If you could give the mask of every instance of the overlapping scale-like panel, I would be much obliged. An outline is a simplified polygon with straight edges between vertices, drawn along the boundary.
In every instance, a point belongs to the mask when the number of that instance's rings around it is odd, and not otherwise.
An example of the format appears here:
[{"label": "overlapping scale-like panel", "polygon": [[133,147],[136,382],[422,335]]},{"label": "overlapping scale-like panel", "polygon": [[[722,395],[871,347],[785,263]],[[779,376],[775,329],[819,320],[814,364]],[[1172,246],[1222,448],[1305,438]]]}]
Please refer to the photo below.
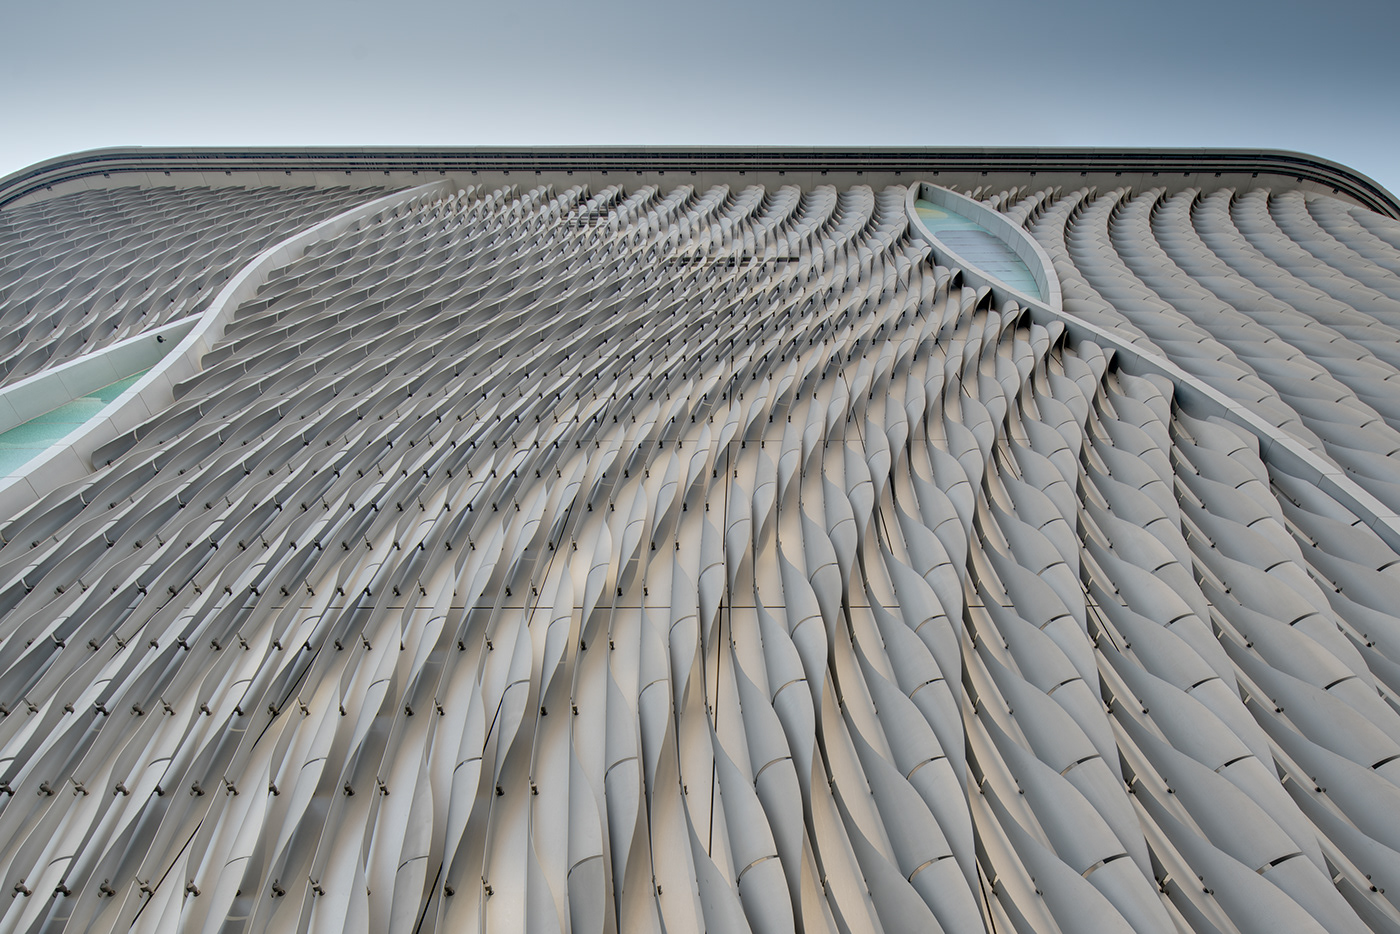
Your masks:
[{"label": "overlapping scale-like panel", "polygon": [[1237,197],[1231,190],[1134,193],[1120,188],[1098,197],[1087,189],[1056,199],[1048,197],[1029,227],[1051,254],[1065,284],[1066,308],[1158,351],[1332,460],[1394,512],[1400,505],[1400,395],[1400,325],[1395,296],[1400,294],[1400,251],[1370,228],[1400,239],[1396,223],[1326,197],[1256,191]]},{"label": "overlapping scale-like panel", "polygon": [[[904,188],[544,188],[405,198],[275,271],[165,411],[101,449],[91,477],[58,489],[3,526],[0,575],[0,883],[12,891],[0,931],[378,931],[1235,932],[1400,930],[1400,579],[1396,553],[1357,514],[1275,465],[1258,437],[1178,399],[1175,386],[1024,310],[967,287],[908,232]],[[1395,232],[1370,218],[1297,198],[1069,196],[1015,189],[988,197],[1043,238],[1073,314],[1111,328],[1251,406],[1385,495],[1366,452],[1389,435],[1389,256]]]},{"label": "overlapping scale-like panel", "polygon": [[223,283],[265,246],[373,196],[373,189],[258,188],[131,188],[90,190],[0,212],[0,383],[12,383],[63,361],[204,310]]}]

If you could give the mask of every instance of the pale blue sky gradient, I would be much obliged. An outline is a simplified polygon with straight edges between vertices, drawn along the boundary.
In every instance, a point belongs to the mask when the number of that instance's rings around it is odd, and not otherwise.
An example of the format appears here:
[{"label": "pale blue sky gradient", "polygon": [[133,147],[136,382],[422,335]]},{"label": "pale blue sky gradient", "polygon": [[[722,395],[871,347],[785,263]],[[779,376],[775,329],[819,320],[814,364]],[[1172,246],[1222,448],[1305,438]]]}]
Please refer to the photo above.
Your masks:
[{"label": "pale blue sky gradient", "polygon": [[216,3],[199,0],[5,0],[6,49],[0,61],[0,176],[56,154],[106,146],[447,145],[1164,146],[1294,149],[1342,162],[1400,193],[1400,2],[1377,0],[1139,3],[1132,0],[989,0],[953,3],[907,0],[666,3],[628,0],[466,3],[437,0],[244,0]]}]

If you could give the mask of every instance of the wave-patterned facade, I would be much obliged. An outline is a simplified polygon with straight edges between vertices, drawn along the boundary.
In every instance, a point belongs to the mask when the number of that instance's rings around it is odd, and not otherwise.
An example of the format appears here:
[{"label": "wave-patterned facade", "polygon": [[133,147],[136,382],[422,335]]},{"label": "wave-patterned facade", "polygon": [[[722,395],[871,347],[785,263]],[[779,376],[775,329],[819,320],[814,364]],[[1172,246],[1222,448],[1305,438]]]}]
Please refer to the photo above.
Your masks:
[{"label": "wave-patterned facade", "polygon": [[[60,486],[0,525],[0,886],[0,931],[1021,932],[1400,932],[1400,527],[1357,504],[1399,507],[1400,223],[1339,200],[1303,192],[1008,190],[981,200],[1037,240],[1057,290],[1024,302],[975,270],[947,266],[904,186],[583,186],[558,182],[525,189],[430,184],[362,207],[383,191],[285,191],[267,216],[227,228],[232,268],[264,269],[257,291],[218,294],[186,312],[226,322],[197,374],[176,384],[173,401],[96,451],[89,476]],[[50,267],[32,257],[5,275],[46,304],[77,278],[78,254]],[[1284,448],[1334,467],[1359,494],[1344,501],[1299,472]],[[65,195],[72,219],[99,203],[177,198],[168,190]],[[2,293],[0,319],[28,347],[34,306]],[[156,264],[177,294],[190,270]],[[6,208],[18,257],[30,235]],[[113,340],[142,329],[114,312]],[[103,239],[133,222],[102,214]],[[226,197],[212,188],[182,218]]]},{"label": "wave-patterned facade", "polygon": [[8,209],[0,217],[0,305],[5,330],[0,339],[0,381],[13,382],[57,364],[175,320],[199,314],[211,302],[220,285],[268,245],[365,199],[367,191],[354,189],[204,188],[103,189]]}]

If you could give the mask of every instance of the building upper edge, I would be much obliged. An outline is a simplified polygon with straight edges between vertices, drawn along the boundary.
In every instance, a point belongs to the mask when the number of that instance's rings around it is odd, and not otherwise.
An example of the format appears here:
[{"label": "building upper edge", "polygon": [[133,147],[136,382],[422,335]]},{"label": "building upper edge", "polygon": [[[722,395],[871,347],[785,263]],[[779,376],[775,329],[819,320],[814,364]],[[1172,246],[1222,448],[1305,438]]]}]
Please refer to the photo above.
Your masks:
[{"label": "building upper edge", "polygon": [[1281,150],[1100,148],[946,148],[634,147],[451,147],[115,148],[84,151],[45,160],[0,179],[0,208],[85,188],[167,184],[328,185],[347,181],[408,186],[422,185],[424,173],[478,183],[550,181],[614,182],[624,175],[657,183],[670,172],[673,180],[734,183],[887,184],[926,178],[950,187],[1071,186],[1083,185],[1219,189],[1286,186],[1339,196],[1383,215],[1400,219],[1400,199],[1367,175],[1317,156]]}]

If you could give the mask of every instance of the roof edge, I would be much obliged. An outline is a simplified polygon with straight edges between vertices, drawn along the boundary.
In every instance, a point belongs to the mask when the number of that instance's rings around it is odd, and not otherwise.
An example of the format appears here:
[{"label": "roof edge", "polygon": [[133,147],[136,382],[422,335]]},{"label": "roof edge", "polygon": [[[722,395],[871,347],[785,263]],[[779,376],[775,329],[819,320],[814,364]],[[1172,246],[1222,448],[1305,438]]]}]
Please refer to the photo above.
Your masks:
[{"label": "roof edge", "polygon": [[451,147],[115,148],[88,150],[44,160],[0,179],[0,208],[32,194],[66,182],[120,173],[257,172],[454,172],[474,170],[555,172],[604,170],[654,172],[701,169],[709,171],[855,171],[1019,173],[1046,172],[1072,173],[1129,172],[1264,174],[1327,187],[1380,214],[1400,219],[1400,199],[1370,177],[1331,160],[1287,150],[1112,148],[749,147],[617,146],[613,147]]}]

